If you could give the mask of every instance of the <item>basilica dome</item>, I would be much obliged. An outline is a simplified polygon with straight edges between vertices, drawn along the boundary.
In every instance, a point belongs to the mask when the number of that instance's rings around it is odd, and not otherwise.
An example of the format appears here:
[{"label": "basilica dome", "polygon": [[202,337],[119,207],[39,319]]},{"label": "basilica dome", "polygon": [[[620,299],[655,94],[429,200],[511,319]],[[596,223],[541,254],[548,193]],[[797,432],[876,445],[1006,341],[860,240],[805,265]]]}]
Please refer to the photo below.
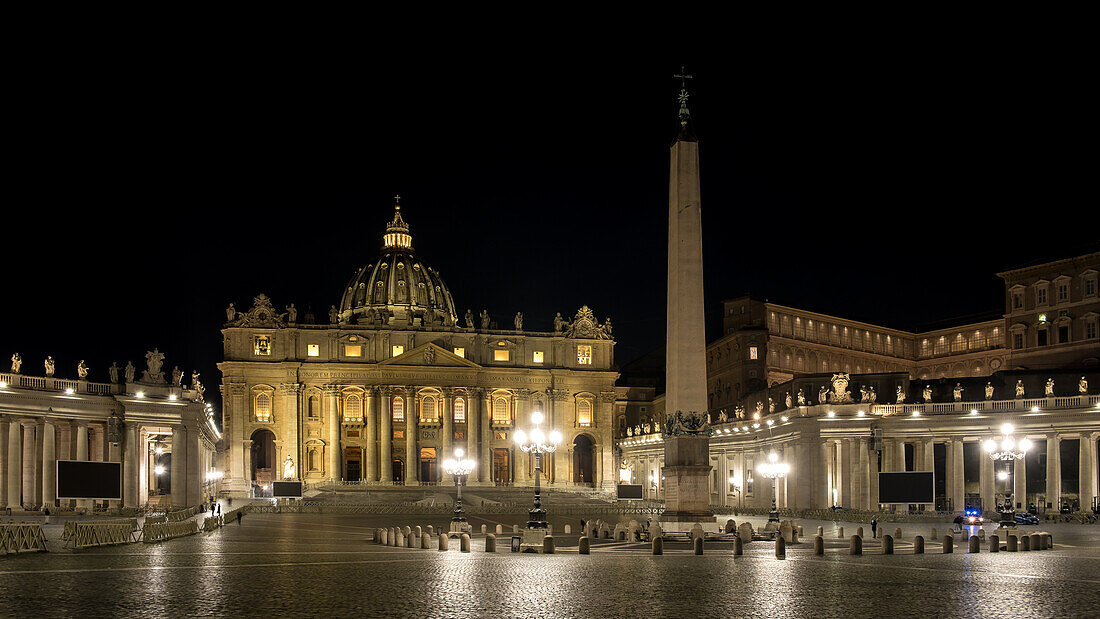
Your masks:
[{"label": "basilica dome", "polygon": [[348,284],[343,294],[339,308],[338,324],[352,324],[405,327],[453,327],[457,321],[456,309],[450,292],[437,271],[420,260],[415,253],[409,228],[401,216],[400,205],[396,205],[393,219],[386,227],[386,231],[382,238],[382,249],[377,261],[360,269]]}]

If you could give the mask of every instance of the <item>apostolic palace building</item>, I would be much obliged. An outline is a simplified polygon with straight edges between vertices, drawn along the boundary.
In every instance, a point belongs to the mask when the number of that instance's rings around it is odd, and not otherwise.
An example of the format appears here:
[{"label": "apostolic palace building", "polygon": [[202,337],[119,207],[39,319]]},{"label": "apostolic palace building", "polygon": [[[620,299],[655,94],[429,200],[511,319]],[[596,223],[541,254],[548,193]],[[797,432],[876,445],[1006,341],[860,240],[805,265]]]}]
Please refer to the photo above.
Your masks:
[{"label": "apostolic palace building", "polygon": [[[1097,440],[1100,435],[1100,295],[1100,252],[1001,272],[1005,285],[1004,314],[984,321],[917,333],[887,328],[742,297],[723,302],[723,334],[707,345],[707,377],[711,425],[711,503],[763,508],[771,504],[774,484],[779,507],[878,509],[878,471],[934,471],[936,508],[960,510],[964,505],[992,510],[1007,492],[1022,509],[1092,508],[1097,492],[1098,464]],[[650,496],[661,496],[663,398],[655,381],[633,376],[627,366],[619,391],[616,439],[621,450],[623,479],[646,486]],[[996,463],[983,448],[985,441],[1001,438],[1008,428],[1014,440],[1032,444],[1023,459]],[[759,465],[773,452],[791,471],[774,483],[757,475]]]},{"label": "apostolic palace building", "polygon": [[478,462],[469,484],[530,484],[534,471],[533,456],[518,452],[512,434],[518,424],[529,428],[531,411],[542,411],[547,426],[563,432],[563,444],[543,466],[543,482],[558,486],[596,486],[612,490],[617,478],[612,428],[616,378],[610,320],[601,323],[587,306],[568,319],[556,316],[552,333],[525,330],[522,313],[508,319],[510,328],[500,328],[487,311],[462,313],[437,270],[427,264],[414,248],[412,236],[398,205],[380,237],[380,252],[351,279],[322,325],[290,306],[281,313],[264,294],[256,297],[249,311],[227,310],[222,369],[225,474],[222,487],[237,492],[261,489],[268,481],[286,479],[415,485],[441,482],[441,463],[461,447]]}]

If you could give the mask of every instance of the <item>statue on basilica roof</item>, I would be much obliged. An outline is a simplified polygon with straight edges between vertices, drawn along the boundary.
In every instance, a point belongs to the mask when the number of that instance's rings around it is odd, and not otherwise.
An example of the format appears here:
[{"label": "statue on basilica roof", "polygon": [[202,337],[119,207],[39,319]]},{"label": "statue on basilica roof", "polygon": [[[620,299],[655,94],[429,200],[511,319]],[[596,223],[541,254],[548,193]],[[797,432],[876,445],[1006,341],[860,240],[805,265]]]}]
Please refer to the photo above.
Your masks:
[{"label": "statue on basilica roof", "polygon": [[557,312],[553,320],[554,328],[554,333],[562,333],[563,327],[567,324],[562,317],[560,312]]},{"label": "statue on basilica roof", "polygon": [[331,305],[329,312],[329,320],[331,324],[336,324],[338,317],[338,313],[335,305]]},{"label": "statue on basilica roof", "polygon": [[226,310],[227,323],[232,323],[236,318],[237,313],[234,305],[231,301],[228,306]]},{"label": "statue on basilica roof", "polygon": [[126,383],[133,383],[135,376],[135,367],[132,362],[128,361],[124,371],[125,379]]},{"label": "statue on basilica roof", "polygon": [[472,329],[475,328],[474,319],[471,309],[467,309],[465,313],[464,320],[465,320],[466,328]]},{"label": "statue on basilica roof", "polygon": [[112,383],[118,383],[119,373],[119,368],[116,361],[112,361],[112,363],[108,370],[110,381]]},{"label": "statue on basilica roof", "polygon": [[611,335],[605,326],[600,324],[596,318],[593,311],[586,305],[580,308],[574,318],[573,322],[568,324],[564,335],[569,338],[586,339],[611,340]]},{"label": "statue on basilica roof", "polygon": [[514,318],[514,325],[516,331],[523,331],[523,312],[517,312]]},{"label": "statue on basilica roof", "polygon": [[1045,385],[1045,397],[1054,397],[1054,379],[1049,377]]},{"label": "statue on basilica roof", "polygon": [[52,377],[55,372],[55,363],[51,356],[48,355],[44,361],[45,375],[48,377]]},{"label": "statue on basilica roof", "polygon": [[992,399],[994,392],[994,388],[991,383],[992,382],[987,382],[987,384],[985,387],[985,399],[988,400]]},{"label": "statue on basilica roof", "polygon": [[78,378],[82,380],[86,380],[89,373],[89,369],[84,360],[80,360],[77,367],[77,372]]},{"label": "statue on basilica roof", "polygon": [[480,314],[480,322],[482,330],[488,330],[490,327],[491,319],[489,313],[484,308]]},{"label": "statue on basilica roof", "polygon": [[11,373],[15,374],[19,374],[21,370],[22,360],[20,353],[14,352],[11,358]]},{"label": "statue on basilica roof", "polygon": [[1088,382],[1085,376],[1081,376],[1078,386],[1079,394],[1086,395],[1088,391]]},{"label": "statue on basilica roof", "polygon": [[288,319],[288,322],[293,323],[297,322],[297,317],[298,311],[293,302],[286,307]]}]

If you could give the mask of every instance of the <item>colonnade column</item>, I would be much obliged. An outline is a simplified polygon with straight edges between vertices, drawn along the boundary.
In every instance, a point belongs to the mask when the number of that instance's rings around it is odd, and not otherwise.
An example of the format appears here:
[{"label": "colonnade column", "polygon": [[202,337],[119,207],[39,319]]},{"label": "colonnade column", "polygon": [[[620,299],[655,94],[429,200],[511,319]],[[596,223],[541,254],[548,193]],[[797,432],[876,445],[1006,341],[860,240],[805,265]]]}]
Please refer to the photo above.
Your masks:
[{"label": "colonnade column", "polygon": [[43,506],[54,508],[56,501],[56,433],[55,426],[52,420],[46,419],[43,425],[42,475],[43,489]]},{"label": "colonnade column", "polygon": [[979,489],[983,512],[995,510],[996,502],[996,494],[997,490],[995,466],[994,462],[984,450],[979,450]]},{"label": "colonnade column", "polygon": [[[171,503],[175,506],[186,506],[186,489],[187,483],[185,477],[187,450],[185,436],[186,432],[182,425],[172,426],[171,445],[170,481]],[[83,425],[78,428],[78,459],[85,459],[80,457],[81,443],[81,438],[86,436],[86,429]]]},{"label": "colonnade column", "polygon": [[906,461],[906,442],[902,439],[898,439],[896,444],[895,467],[895,472],[904,472],[907,470]]},{"label": "colonnade column", "polygon": [[858,469],[858,460],[853,464],[853,460],[852,456],[854,452],[853,444],[854,440],[850,439],[844,439],[838,444],[840,463],[840,478],[838,486],[838,491],[840,495],[840,505],[847,509],[852,509],[855,505],[857,495],[853,494],[853,483],[854,474]]},{"label": "colonnade column", "polygon": [[418,485],[419,475],[419,455],[417,451],[417,424],[418,420],[417,399],[415,393],[415,388],[410,386],[406,389],[405,408],[406,430],[405,434],[406,442],[406,460],[405,485]]},{"label": "colonnade column", "polygon": [[819,445],[813,450],[814,464],[813,462],[814,474],[814,481],[813,506],[820,508],[827,508],[831,503],[831,491],[829,484],[828,468],[830,443],[827,441],[821,441]]},{"label": "colonnade column", "polygon": [[366,393],[366,426],[365,430],[366,436],[366,450],[365,459],[366,481],[371,482],[379,481],[378,455],[379,423],[376,390],[368,389]]},{"label": "colonnade column", "polygon": [[1060,508],[1061,502],[1060,498],[1061,490],[1060,445],[1060,438],[1055,434],[1047,435],[1046,447],[1047,451],[1046,480],[1046,501],[1051,504],[1051,509],[1056,511]]},{"label": "colonnade column", "polygon": [[7,466],[8,430],[9,428],[7,418],[0,416],[0,507],[6,507],[7,503]]},{"label": "colonnade column", "polygon": [[963,441],[960,439],[951,439],[950,446],[952,456],[949,474],[952,481],[951,488],[952,509],[957,512],[962,511],[965,507],[964,465],[963,448]]},{"label": "colonnade column", "polygon": [[922,471],[934,472],[935,470],[934,443],[932,439],[925,439],[923,442],[923,454]]},{"label": "colonnade column", "polygon": [[124,507],[137,507],[139,503],[140,471],[141,458],[144,451],[138,443],[138,429],[133,422],[127,424],[125,433],[123,473],[124,473],[123,501]]},{"label": "colonnade column", "polygon": [[443,439],[441,443],[443,453],[438,455],[438,461],[441,462],[445,459],[452,457],[453,453],[452,445],[454,436],[453,419],[453,402],[454,394],[452,389],[444,387],[442,401],[442,429]]},{"label": "colonnade column", "polygon": [[483,474],[481,470],[482,460],[479,450],[479,425],[480,399],[477,395],[476,390],[468,390],[465,409],[467,434],[466,439],[468,457],[476,463],[475,469],[469,477],[470,481],[476,483],[481,479]]},{"label": "colonnade column", "polygon": [[337,481],[342,478],[339,418],[337,407],[337,399],[338,387],[334,385],[326,385],[324,389],[327,410],[328,440],[328,458],[327,477]]},{"label": "colonnade column", "polygon": [[380,482],[387,484],[392,483],[393,478],[392,469],[392,415],[391,402],[392,388],[387,386],[379,389],[381,404],[379,412],[379,465],[380,469],[379,478]]},{"label": "colonnade column", "polygon": [[[36,492],[35,459],[36,446],[35,439],[35,426],[32,421],[22,425],[23,439],[23,449],[22,453],[23,459],[22,493],[23,501],[29,505],[34,505]],[[85,443],[85,457],[80,459],[86,459],[86,440]]]},{"label": "colonnade column", "polygon": [[1026,458],[1015,459],[1013,467],[1013,505],[1017,505],[1021,510],[1027,510],[1026,473]]},{"label": "colonnade column", "polygon": [[1093,499],[1096,495],[1096,482],[1095,471],[1096,463],[1094,447],[1095,436],[1087,433],[1081,435],[1080,442],[1079,469],[1079,502],[1080,510],[1087,512],[1091,511]]},{"label": "colonnade column", "polygon": [[22,506],[21,497],[21,491],[22,455],[21,451],[22,439],[21,423],[17,420],[11,420],[9,424],[7,451],[7,506],[14,509],[18,509]]},{"label": "colonnade column", "polygon": [[[192,506],[199,504],[203,499],[202,493],[203,481],[200,447],[200,431],[198,427],[184,428],[184,438],[186,449],[185,477],[187,480],[186,501],[185,505]],[[281,479],[281,465],[275,462],[276,479]],[[293,445],[289,445],[287,449],[294,449]]]}]

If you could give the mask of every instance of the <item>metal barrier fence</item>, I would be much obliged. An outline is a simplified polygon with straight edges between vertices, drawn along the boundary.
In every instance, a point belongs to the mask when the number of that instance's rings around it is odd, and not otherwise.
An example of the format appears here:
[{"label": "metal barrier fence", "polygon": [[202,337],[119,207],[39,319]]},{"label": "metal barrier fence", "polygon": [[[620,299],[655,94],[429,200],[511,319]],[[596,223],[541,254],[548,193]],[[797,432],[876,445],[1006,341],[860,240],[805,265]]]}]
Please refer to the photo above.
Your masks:
[{"label": "metal barrier fence", "polygon": [[[411,502],[393,503],[340,503],[306,500],[286,505],[254,504],[247,506],[247,513],[324,513],[393,515],[414,514],[451,514],[455,506],[451,503],[438,503],[428,504]],[[618,503],[599,505],[566,503],[557,505],[544,503],[544,508],[555,515],[599,516],[604,515],[659,515],[666,509],[663,503],[626,501]],[[473,506],[464,504],[466,512],[472,514],[524,514],[531,508],[531,503],[499,503]],[[228,521],[231,512],[224,515]]]},{"label": "metal barrier fence", "polygon": [[146,516],[144,521],[144,525],[157,524],[163,524],[168,522],[168,518],[167,514],[156,515]]},{"label": "metal barrier fence", "polygon": [[203,522],[202,531],[206,532],[213,531],[225,525],[223,516],[213,516],[205,518]]},{"label": "metal barrier fence", "polygon": [[[136,531],[140,529],[136,518],[131,518],[127,519],[108,519],[88,521],[83,524],[126,524],[131,527],[131,531]],[[81,522],[77,520],[67,520],[64,524],[63,532],[61,537],[61,541],[66,542],[71,540],[75,537],[76,531],[76,525]]]},{"label": "metal barrier fence", "polygon": [[0,528],[0,554],[9,554],[29,552],[47,552],[45,537],[40,523],[1,523]]},{"label": "metal barrier fence", "polygon": [[137,534],[129,522],[116,522],[112,523],[94,522],[85,523],[77,522],[74,528],[73,542],[76,549],[80,549],[92,547],[133,543],[137,541]]},{"label": "metal barrier fence", "polygon": [[194,534],[198,533],[198,523],[194,519],[181,522],[171,522],[159,524],[146,524],[142,531],[142,541],[147,543],[161,541]]},{"label": "metal barrier fence", "polygon": [[198,512],[197,507],[191,507],[186,509],[166,513],[168,523],[169,522],[179,522],[187,520],[193,517]]}]

